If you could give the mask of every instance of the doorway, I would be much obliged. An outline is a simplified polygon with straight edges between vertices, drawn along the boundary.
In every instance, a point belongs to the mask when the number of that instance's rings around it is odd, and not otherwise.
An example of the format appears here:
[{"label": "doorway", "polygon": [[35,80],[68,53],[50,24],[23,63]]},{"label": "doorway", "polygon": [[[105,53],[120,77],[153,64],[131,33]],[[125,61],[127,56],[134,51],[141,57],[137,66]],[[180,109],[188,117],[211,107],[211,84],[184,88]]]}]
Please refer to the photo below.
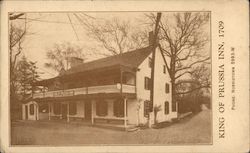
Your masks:
[{"label": "doorway", "polygon": [[66,104],[61,104],[62,106],[61,107],[62,111],[61,109],[62,113],[62,119],[67,119],[68,109],[68,105]]},{"label": "doorway", "polygon": [[28,120],[28,107],[29,106],[25,105],[25,120]]},{"label": "doorway", "polygon": [[91,105],[91,101],[87,101],[83,104],[86,104],[84,106],[84,110],[85,120],[91,120],[92,116],[92,110]]}]

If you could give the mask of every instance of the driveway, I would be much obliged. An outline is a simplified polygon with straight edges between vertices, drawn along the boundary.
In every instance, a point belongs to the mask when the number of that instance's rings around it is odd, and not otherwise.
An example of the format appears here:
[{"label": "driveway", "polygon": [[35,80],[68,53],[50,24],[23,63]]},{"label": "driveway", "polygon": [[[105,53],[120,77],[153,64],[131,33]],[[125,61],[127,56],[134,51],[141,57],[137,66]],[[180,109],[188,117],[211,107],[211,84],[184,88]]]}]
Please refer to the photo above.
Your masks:
[{"label": "driveway", "polygon": [[48,145],[57,146],[68,145],[72,146],[83,145],[98,145],[102,144],[107,145],[117,145],[121,144],[125,145],[134,144],[151,144],[155,145],[188,144],[211,144],[211,110],[204,110],[201,112],[193,116],[187,118],[171,125],[167,127],[159,129],[148,129],[132,132],[118,131],[89,126],[80,124],[58,123],[47,122],[37,121],[13,122],[11,131],[12,133],[12,145]]}]

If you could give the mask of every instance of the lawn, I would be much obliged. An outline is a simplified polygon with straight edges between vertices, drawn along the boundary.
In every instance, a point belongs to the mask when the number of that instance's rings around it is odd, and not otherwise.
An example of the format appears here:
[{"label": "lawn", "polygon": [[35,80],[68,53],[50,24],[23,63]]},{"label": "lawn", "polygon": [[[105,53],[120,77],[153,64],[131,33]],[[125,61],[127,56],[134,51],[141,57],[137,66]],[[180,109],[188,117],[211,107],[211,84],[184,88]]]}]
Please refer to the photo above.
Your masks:
[{"label": "lawn", "polygon": [[12,122],[11,137],[12,145],[51,145],[55,146],[70,145],[98,145],[103,144],[110,145],[115,144],[113,145],[126,144],[126,145],[133,144],[151,144],[160,145],[183,144],[211,144],[211,110],[205,110],[200,113],[182,120],[179,122],[167,127],[159,129],[150,129],[140,130],[133,132],[118,131],[109,129],[105,129],[96,127],[87,126],[80,124],[61,123],[43,122],[34,121],[16,122]]}]

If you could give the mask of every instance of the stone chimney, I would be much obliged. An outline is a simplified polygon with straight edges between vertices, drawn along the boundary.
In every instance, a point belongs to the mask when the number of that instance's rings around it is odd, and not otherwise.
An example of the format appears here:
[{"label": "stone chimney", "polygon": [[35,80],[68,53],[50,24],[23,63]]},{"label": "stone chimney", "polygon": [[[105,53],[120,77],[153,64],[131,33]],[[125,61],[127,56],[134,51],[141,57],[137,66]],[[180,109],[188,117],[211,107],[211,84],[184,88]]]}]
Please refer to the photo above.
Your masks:
[{"label": "stone chimney", "polygon": [[71,68],[83,63],[84,60],[81,58],[75,57],[71,57],[70,59],[70,63],[69,61],[70,68]]},{"label": "stone chimney", "polygon": [[154,45],[153,44],[154,35],[153,31],[150,31],[149,34],[149,39],[148,37],[149,45],[150,46]]}]

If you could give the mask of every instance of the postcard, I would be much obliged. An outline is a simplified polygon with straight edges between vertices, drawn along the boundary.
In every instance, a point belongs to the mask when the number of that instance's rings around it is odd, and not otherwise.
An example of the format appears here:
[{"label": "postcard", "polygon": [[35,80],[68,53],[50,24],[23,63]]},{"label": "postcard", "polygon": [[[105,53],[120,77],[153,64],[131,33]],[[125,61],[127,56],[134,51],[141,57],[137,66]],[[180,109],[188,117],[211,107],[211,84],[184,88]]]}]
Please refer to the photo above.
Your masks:
[{"label": "postcard", "polygon": [[2,1],[1,6],[1,74],[1,135],[0,148],[3,153],[82,152],[222,152],[249,152],[249,146],[249,7],[249,3],[243,0],[205,1],[198,0],[184,1],[178,1]]}]

